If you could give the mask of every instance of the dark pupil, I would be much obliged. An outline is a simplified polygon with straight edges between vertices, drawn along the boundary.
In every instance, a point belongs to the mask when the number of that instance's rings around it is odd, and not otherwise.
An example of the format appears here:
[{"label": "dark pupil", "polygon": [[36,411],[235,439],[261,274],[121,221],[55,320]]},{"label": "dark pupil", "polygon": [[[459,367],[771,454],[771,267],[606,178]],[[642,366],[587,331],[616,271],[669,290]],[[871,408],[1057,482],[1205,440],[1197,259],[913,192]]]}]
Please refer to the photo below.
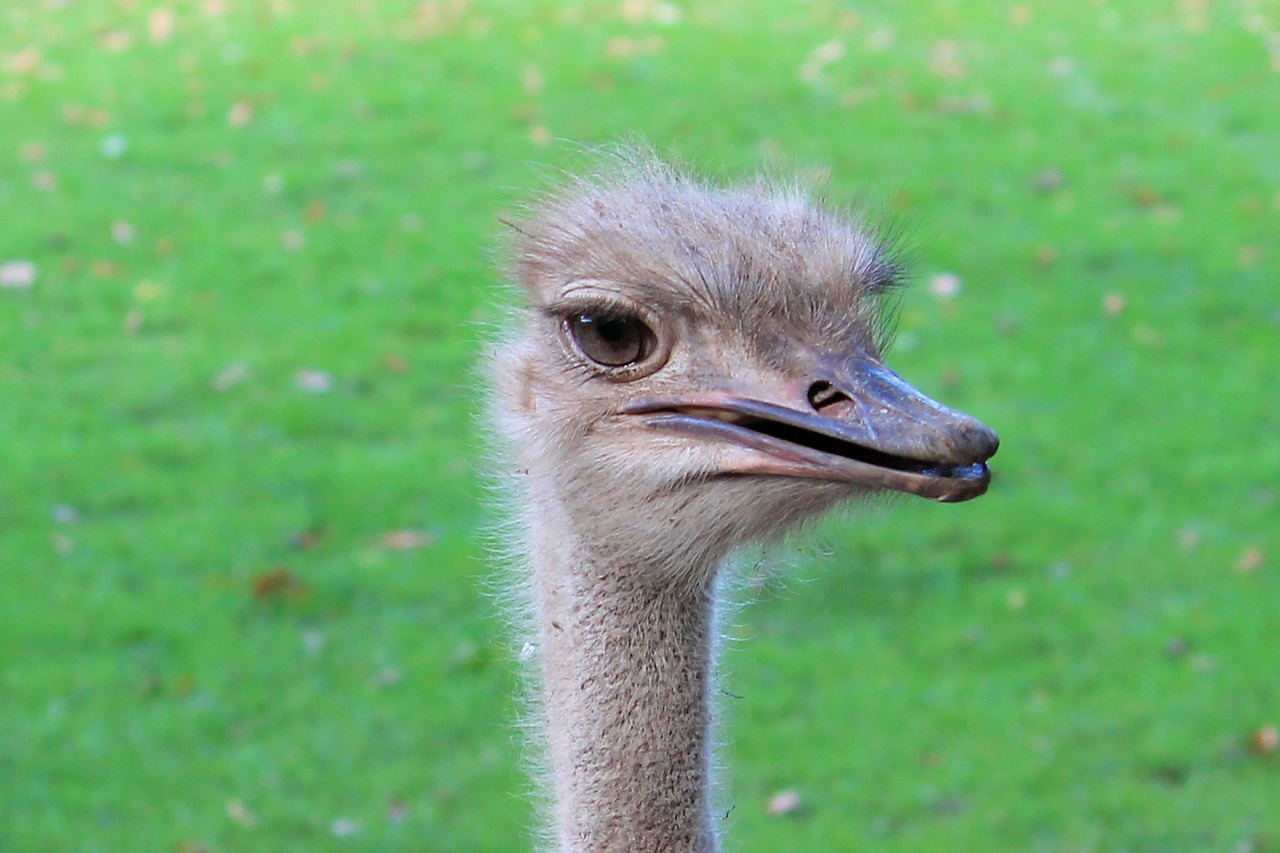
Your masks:
[{"label": "dark pupil", "polygon": [[627,365],[640,360],[645,354],[645,348],[648,331],[647,327],[637,318],[624,316],[612,317],[582,314],[573,317],[571,323],[574,335],[583,353],[597,363],[612,367]]}]

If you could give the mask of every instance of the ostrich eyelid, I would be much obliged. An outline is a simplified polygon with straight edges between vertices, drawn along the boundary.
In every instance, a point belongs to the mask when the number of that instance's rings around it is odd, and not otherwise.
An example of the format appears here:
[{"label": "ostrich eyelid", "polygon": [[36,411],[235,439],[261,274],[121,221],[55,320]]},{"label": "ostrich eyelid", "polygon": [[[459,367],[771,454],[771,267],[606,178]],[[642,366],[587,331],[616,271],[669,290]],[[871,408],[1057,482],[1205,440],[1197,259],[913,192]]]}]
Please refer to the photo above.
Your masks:
[{"label": "ostrich eyelid", "polygon": [[[615,382],[631,381],[650,375],[665,366],[671,350],[670,334],[654,313],[638,306],[614,299],[597,299],[545,308],[544,312],[554,317],[560,331],[560,338],[571,358],[600,377]],[[601,324],[613,320],[634,320],[638,325],[642,337],[636,358],[614,364],[592,352],[590,344],[584,344],[579,333],[581,327],[576,321],[590,317]]]}]

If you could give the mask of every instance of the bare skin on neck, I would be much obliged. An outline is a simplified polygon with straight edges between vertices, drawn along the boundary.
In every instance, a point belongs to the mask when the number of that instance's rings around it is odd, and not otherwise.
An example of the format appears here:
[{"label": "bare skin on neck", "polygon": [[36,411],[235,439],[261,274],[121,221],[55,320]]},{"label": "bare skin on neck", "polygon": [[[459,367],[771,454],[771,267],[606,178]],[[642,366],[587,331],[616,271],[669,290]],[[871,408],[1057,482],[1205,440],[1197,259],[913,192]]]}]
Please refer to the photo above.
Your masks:
[{"label": "bare skin on neck", "polygon": [[538,579],[549,748],[555,770],[556,830],[563,851],[632,851],[641,837],[652,850],[712,852],[715,845],[708,805],[712,603],[709,589],[666,588],[640,582],[624,567],[599,565],[575,567],[565,576]]}]

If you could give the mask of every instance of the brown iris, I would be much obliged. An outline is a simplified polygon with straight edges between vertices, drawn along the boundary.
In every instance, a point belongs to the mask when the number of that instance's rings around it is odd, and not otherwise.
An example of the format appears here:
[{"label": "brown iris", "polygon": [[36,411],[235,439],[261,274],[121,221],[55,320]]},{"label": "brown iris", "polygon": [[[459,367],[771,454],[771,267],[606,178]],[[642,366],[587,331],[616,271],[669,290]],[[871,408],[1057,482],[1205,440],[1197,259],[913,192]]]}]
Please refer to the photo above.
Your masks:
[{"label": "brown iris", "polygon": [[642,361],[654,352],[656,341],[654,333],[639,317],[623,314],[576,313],[566,320],[568,330],[579,350],[592,361],[604,367],[613,368],[625,367]]}]

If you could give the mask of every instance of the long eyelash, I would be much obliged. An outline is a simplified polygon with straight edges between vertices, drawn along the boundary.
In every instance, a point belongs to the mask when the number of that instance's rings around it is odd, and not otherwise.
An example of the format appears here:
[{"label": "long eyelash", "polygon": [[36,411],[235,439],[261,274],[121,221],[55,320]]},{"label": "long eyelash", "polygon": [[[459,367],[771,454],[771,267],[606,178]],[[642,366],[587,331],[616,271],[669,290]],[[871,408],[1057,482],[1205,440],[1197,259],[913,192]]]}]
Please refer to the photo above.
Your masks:
[{"label": "long eyelash", "polygon": [[605,303],[585,303],[587,304],[551,305],[541,307],[539,311],[545,318],[560,322],[564,322],[578,316],[587,315],[601,322],[606,322],[633,319],[638,319],[634,313],[620,306],[616,306]]}]

